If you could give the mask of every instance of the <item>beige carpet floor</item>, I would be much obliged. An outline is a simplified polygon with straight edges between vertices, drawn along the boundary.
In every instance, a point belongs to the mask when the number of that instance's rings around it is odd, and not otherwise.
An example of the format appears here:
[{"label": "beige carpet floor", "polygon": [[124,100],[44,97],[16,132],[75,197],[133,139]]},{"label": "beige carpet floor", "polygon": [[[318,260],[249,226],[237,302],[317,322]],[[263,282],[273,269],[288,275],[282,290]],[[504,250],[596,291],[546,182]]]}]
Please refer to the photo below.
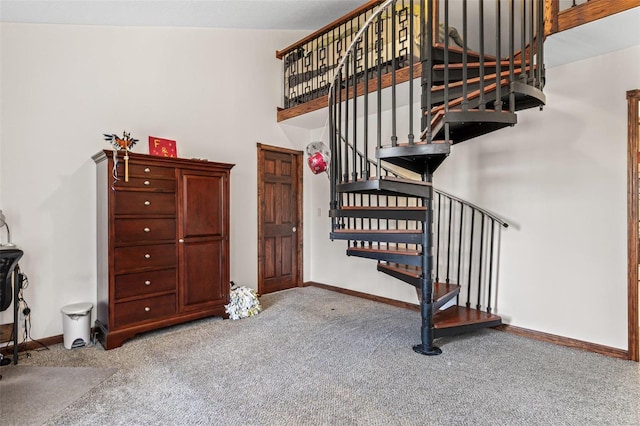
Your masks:
[{"label": "beige carpet floor", "polygon": [[19,364],[1,367],[0,373],[4,377],[0,381],[0,424],[5,425],[40,425],[63,410],[113,374],[118,369],[112,368],[66,367],[52,367],[24,366]]}]

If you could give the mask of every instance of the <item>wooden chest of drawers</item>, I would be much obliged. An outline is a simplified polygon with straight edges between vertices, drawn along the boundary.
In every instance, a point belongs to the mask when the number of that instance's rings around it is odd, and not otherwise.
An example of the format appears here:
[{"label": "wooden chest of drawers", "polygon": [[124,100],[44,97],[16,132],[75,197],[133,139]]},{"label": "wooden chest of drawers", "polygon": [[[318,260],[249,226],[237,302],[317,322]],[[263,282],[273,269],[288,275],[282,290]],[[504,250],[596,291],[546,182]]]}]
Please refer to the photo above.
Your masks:
[{"label": "wooden chest of drawers", "polygon": [[106,349],[118,347],[126,340],[139,333],[207,316],[224,315],[224,304],[228,303],[229,291],[229,177],[233,165],[195,160],[175,159],[130,153],[128,182],[124,178],[124,161],[120,152],[114,159],[112,152],[104,150],[93,157],[97,165],[98,237],[98,295],[96,328],[99,340]]}]

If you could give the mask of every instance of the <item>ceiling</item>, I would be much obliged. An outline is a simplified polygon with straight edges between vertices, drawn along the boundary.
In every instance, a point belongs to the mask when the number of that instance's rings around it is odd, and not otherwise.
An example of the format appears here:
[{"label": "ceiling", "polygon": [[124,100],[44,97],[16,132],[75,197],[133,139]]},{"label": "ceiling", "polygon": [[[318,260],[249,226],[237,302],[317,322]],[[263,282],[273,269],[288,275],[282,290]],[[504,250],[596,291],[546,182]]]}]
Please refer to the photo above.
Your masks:
[{"label": "ceiling", "polygon": [[286,1],[264,0],[78,0],[0,0],[0,18],[2,22],[55,24],[98,25],[189,27],[222,28],[306,30],[316,30],[364,4],[366,0],[292,0]]},{"label": "ceiling", "polygon": [[[191,27],[257,29],[302,30],[315,31],[367,2],[366,0],[253,0],[249,1],[241,0],[0,0],[0,22],[87,25]],[[550,36],[545,43],[545,62],[547,67],[552,67],[640,44],[640,6],[636,8]]]}]

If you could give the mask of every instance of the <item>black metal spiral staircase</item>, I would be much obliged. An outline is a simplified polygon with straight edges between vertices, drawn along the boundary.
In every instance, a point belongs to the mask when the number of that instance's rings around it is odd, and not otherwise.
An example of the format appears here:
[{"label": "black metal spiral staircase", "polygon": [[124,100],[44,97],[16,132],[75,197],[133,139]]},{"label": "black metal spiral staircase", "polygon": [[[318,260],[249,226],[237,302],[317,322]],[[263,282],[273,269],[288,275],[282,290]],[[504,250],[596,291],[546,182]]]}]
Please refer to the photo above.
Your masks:
[{"label": "black metal spiral staircase", "polygon": [[[516,111],[545,104],[543,53],[543,2],[539,0],[470,2],[441,0],[388,0],[366,19],[337,66],[329,92],[330,131],[332,159],[330,172],[331,188],[330,214],[332,221],[331,239],[348,240],[347,255],[377,260],[377,270],[415,287],[421,299],[421,342],[413,348],[417,352],[431,356],[442,352],[434,343],[435,338],[501,324],[501,318],[491,312],[494,247],[494,226],[501,223],[484,211],[458,218],[455,202],[432,189],[433,173],[451,152],[454,145],[517,123]],[[462,46],[455,45],[449,36],[454,26],[449,19],[456,15],[455,30],[461,33]],[[392,57],[382,49],[384,34],[391,34]],[[390,67],[390,87],[383,88],[383,67]],[[401,69],[410,74],[408,80],[400,86],[395,80]],[[435,7],[440,13],[440,37],[434,21]],[[419,91],[420,108],[414,108],[414,98]],[[414,121],[421,127],[414,132]],[[490,20],[494,29],[485,27]],[[454,14],[449,6],[459,8]]]}]

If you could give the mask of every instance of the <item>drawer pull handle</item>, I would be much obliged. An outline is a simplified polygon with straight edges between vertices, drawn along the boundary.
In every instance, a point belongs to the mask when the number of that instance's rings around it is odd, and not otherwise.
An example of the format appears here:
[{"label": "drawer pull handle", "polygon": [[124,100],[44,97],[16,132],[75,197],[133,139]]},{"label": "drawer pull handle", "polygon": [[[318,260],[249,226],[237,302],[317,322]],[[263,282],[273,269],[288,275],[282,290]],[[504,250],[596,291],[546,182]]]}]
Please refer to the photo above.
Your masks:
[{"label": "drawer pull handle", "polygon": [[146,227],[144,228],[144,232],[148,233],[149,231],[150,233],[150,228]]},{"label": "drawer pull handle", "polygon": [[145,312],[149,312],[151,310],[150,307],[146,307],[144,308]]},{"label": "drawer pull handle", "polygon": [[144,169],[145,174],[146,173],[149,173],[150,171],[150,167],[149,169],[148,167]]},{"label": "drawer pull handle", "polygon": [[151,285],[151,281],[149,280],[147,280],[143,283],[147,286]]},{"label": "drawer pull handle", "polygon": [[150,185],[150,181],[144,181],[144,185]]},{"label": "drawer pull handle", "polygon": [[145,207],[146,206],[149,206],[151,204],[150,201],[149,202],[148,200],[144,202]]},{"label": "drawer pull handle", "polygon": [[151,255],[149,254],[145,254],[145,259],[150,259]]},{"label": "drawer pull handle", "polygon": [[184,243],[184,239],[179,239],[179,241],[178,239],[179,243]]}]

